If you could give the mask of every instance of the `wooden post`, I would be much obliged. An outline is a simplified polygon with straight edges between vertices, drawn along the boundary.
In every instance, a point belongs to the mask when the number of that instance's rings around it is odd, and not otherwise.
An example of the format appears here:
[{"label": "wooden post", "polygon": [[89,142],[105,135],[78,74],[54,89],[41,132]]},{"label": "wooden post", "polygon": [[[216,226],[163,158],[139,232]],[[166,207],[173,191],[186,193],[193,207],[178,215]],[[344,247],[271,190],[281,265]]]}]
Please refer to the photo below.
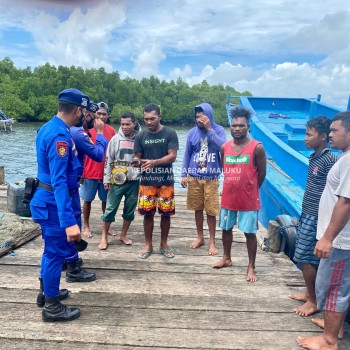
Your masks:
[{"label": "wooden post", "polygon": [[0,185],[4,184],[5,182],[5,173],[4,166],[2,165],[0,165]]}]

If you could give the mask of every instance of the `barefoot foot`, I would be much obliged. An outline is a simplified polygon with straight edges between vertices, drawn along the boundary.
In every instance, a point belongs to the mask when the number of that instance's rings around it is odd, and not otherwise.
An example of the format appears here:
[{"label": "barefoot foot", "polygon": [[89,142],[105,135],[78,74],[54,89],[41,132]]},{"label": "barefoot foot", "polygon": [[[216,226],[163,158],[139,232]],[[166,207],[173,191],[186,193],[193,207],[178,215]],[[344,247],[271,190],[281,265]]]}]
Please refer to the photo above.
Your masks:
[{"label": "barefoot foot", "polygon": [[308,294],[309,293],[294,293],[296,294],[292,294],[288,295],[288,298],[295,300],[307,302],[309,297]]},{"label": "barefoot foot", "polygon": [[256,276],[254,268],[250,266],[248,266],[247,269],[247,274],[246,279],[248,282],[252,282],[253,283],[257,281],[257,276]]},{"label": "barefoot foot", "polygon": [[106,250],[108,246],[108,241],[106,240],[101,240],[99,245],[98,246],[99,249],[102,250]]},{"label": "barefoot foot", "polygon": [[213,256],[218,254],[218,249],[214,246],[216,245],[210,245],[208,253]]},{"label": "barefoot foot", "polygon": [[112,236],[116,236],[117,235],[115,231],[113,230],[108,230],[108,235]]},{"label": "barefoot foot", "polygon": [[230,259],[222,258],[222,259],[213,265],[212,267],[215,268],[220,269],[218,268],[228,267],[232,266],[232,260]]},{"label": "barefoot foot", "polygon": [[132,245],[132,240],[127,238],[126,236],[121,236],[120,235],[119,240],[125,244],[126,245]]},{"label": "barefoot foot", "polygon": [[83,236],[87,238],[91,238],[92,236],[92,232],[91,234],[90,228],[84,228],[82,234]]},{"label": "barefoot foot", "polygon": [[204,239],[197,239],[195,242],[191,243],[190,247],[193,249],[196,249],[204,245],[205,243]]},{"label": "barefoot foot", "polygon": [[[318,318],[312,318],[311,321],[317,326],[322,329],[324,329],[324,319]],[[340,330],[339,329],[338,339],[343,339],[344,335],[344,329],[343,324]]]},{"label": "barefoot foot", "polygon": [[323,335],[319,335],[321,336],[317,336],[299,337],[297,338],[297,342],[299,346],[305,349],[314,350],[338,350],[338,347],[337,342],[333,343],[328,343],[330,342],[326,340]]},{"label": "barefoot foot", "polygon": [[301,316],[306,317],[310,316],[317,312],[317,306],[316,304],[309,301],[308,301],[299,307],[293,309],[294,312]]}]

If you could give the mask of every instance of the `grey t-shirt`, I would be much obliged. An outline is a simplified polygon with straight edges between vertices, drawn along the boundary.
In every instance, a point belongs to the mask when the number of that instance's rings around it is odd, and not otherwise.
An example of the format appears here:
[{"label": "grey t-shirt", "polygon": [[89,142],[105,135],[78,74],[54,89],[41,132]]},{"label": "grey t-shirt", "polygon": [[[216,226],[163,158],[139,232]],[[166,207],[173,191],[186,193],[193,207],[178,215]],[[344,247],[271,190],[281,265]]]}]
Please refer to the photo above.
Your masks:
[{"label": "grey t-shirt", "polygon": [[[170,128],[164,126],[159,132],[155,133],[149,132],[148,130],[144,130],[136,136],[134,148],[135,153],[142,153],[142,159],[158,159],[168,155],[168,150],[173,149],[178,150],[179,146],[178,137],[175,131]],[[166,186],[174,184],[174,178],[172,164],[162,165],[143,172],[141,176],[141,185],[158,186]]]},{"label": "grey t-shirt", "polygon": [[[317,235],[318,240],[322,238],[330,222],[334,207],[338,200],[338,196],[350,198],[350,150],[340,156],[338,160],[333,166],[329,172],[327,178],[327,182],[321,197],[318,214]],[[350,220],[348,222],[338,235],[333,242],[333,247],[339,249],[350,250]]]}]

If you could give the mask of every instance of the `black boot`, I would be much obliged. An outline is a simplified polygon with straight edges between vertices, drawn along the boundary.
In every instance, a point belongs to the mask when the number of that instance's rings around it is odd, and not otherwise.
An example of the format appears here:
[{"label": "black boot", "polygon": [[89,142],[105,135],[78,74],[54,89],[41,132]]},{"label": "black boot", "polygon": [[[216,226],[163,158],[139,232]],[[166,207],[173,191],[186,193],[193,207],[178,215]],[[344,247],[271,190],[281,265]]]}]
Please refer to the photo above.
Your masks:
[{"label": "black boot", "polygon": [[[36,303],[38,307],[44,307],[45,303],[45,297],[44,293],[43,282],[42,278],[39,278],[40,284],[40,290],[37,296],[37,298]],[[59,292],[59,299],[60,301],[66,299],[69,295],[69,291],[66,289],[61,289]]]},{"label": "black boot", "polygon": [[44,307],[42,311],[42,318],[44,322],[61,322],[74,320],[80,316],[80,309],[75,307],[68,307],[60,303],[58,296],[54,298],[46,298]]},{"label": "black boot", "polygon": [[95,280],[96,278],[96,274],[92,272],[89,272],[85,270],[78,266],[78,259],[73,262],[67,264],[66,279],[67,282],[90,282]]},{"label": "black boot", "polygon": [[[77,260],[77,266],[81,267],[83,264],[83,259],[79,257]],[[66,271],[67,269],[67,262],[65,261],[62,266],[62,271]]]}]

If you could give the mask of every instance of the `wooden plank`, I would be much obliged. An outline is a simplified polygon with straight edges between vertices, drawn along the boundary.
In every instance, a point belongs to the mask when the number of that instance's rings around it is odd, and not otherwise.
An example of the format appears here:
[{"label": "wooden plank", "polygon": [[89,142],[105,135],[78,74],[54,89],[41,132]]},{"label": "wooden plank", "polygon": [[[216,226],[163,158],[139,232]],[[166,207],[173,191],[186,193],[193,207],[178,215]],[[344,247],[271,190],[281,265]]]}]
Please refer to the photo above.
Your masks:
[{"label": "wooden plank", "polygon": [[[140,327],[127,327],[110,325],[106,326],[91,323],[87,325],[79,324],[79,331],[72,331],[72,324],[68,323],[52,324],[40,323],[42,322],[29,321],[22,325],[21,329],[16,328],[18,324],[14,321],[9,320],[2,327],[2,332],[0,338],[8,338],[7,334],[11,334],[12,339],[25,334],[25,339],[30,339],[37,340],[41,339],[45,340],[49,337],[51,342],[55,341],[61,343],[66,342],[96,344],[109,344],[117,346],[148,347],[153,349],[173,347],[181,349],[203,349],[203,344],[209,349],[276,349],[276,345],[281,349],[286,349],[295,350],[299,348],[295,340],[298,335],[313,334],[309,332],[271,331],[258,332],[254,329],[249,331],[242,331],[234,329],[228,330],[214,329],[216,330],[188,329],[174,328],[170,329],[158,328],[153,328],[150,319],[150,325],[147,329]],[[277,340],[278,344],[270,343],[271,338]]]},{"label": "wooden plank", "polygon": [[[61,346],[56,341],[44,340],[8,339],[0,339],[0,345],[2,349],[11,350],[56,350]],[[100,344],[83,343],[71,342],[64,342],[65,349],[80,350],[80,349],[87,350],[116,350],[116,345]],[[118,350],[135,350],[135,347],[124,346],[122,345],[118,345]],[[137,347],[138,350],[151,350],[147,347]],[[177,350],[174,348],[167,348],[167,350]]]},{"label": "wooden plank", "polygon": [[[260,293],[246,297],[246,292],[241,290],[220,298],[213,296],[201,296],[200,301],[192,295],[177,295],[140,293],[128,293],[123,291],[118,293],[101,291],[96,292],[90,291],[76,291],[72,285],[68,284],[61,284],[70,290],[70,297],[64,302],[68,305],[91,306],[125,308],[131,309],[138,308],[154,310],[154,309],[179,310],[218,311],[216,310],[231,312],[237,311],[242,312],[260,312],[287,313],[290,318],[290,313],[293,308],[300,304],[287,298],[283,290],[279,290],[275,296],[262,298]],[[23,304],[35,304],[38,287],[37,279],[31,288],[24,289],[16,285],[5,288],[0,288],[0,303]]]},{"label": "wooden plank", "polygon": [[4,165],[0,165],[0,185],[3,185],[5,182],[5,170]]},{"label": "wooden plank", "polygon": [[[152,261],[151,265],[142,260],[137,257],[137,252],[119,252],[111,251],[107,260],[103,260],[99,259],[102,253],[104,258],[107,258],[107,253],[92,252],[88,254],[79,254],[84,260],[84,266],[87,268],[92,268],[104,270],[132,270],[162,272],[160,271],[169,272],[194,273],[201,274],[212,274],[215,276],[223,274],[230,275],[244,272],[247,264],[247,257],[232,257],[233,263],[232,267],[220,270],[212,269],[212,264],[218,260],[218,257],[196,255],[194,256],[177,254],[173,260],[169,261],[165,264],[163,262],[164,258],[159,252],[155,253],[149,258],[148,262]],[[28,254],[24,255],[18,255],[6,257],[0,261],[0,265],[27,266],[39,267],[41,256],[39,252],[34,256]],[[259,259],[257,267],[257,272],[261,275],[271,275],[271,270],[273,266],[269,260],[265,259]],[[295,268],[291,269],[291,267],[281,265],[280,271],[287,273],[295,279],[301,279],[300,271]]]},{"label": "wooden plank", "polygon": [[[210,296],[223,297],[231,293],[240,294],[249,294],[247,298],[260,296],[261,298],[268,297],[269,289],[262,289],[259,283],[253,284],[246,282],[244,271],[240,274],[227,276],[221,275],[219,279],[209,275],[185,275],[178,273],[168,274],[164,273],[137,271],[113,271],[107,270],[103,271],[91,269],[89,270],[97,272],[97,280],[89,283],[73,283],[69,284],[69,288],[73,291],[112,292],[118,293],[125,292],[131,293],[136,290],[154,294],[177,295],[187,296],[192,295],[195,288],[197,297]],[[33,270],[29,278],[26,270],[19,271],[14,268],[11,272],[7,270],[2,272],[1,285],[6,288],[10,288],[16,286],[21,286],[24,288],[35,288],[37,281],[35,277],[38,275],[38,269]],[[274,289],[274,293],[282,293],[285,295],[289,294],[284,277],[273,277],[267,276],[263,283],[268,285]],[[62,287],[66,285],[62,280]],[[18,272],[13,275],[13,271]]]},{"label": "wooden plank", "polygon": [[[281,312],[267,312],[261,311],[252,313],[249,311],[244,312],[235,310],[228,311],[218,310],[205,310],[159,309],[149,308],[148,305],[141,303],[136,307],[131,308],[123,306],[117,307],[107,305],[103,307],[99,306],[82,306],[79,302],[72,300],[70,303],[81,308],[82,313],[79,323],[82,327],[97,324],[102,327],[107,326],[150,328],[158,328],[171,329],[175,328],[193,330],[216,330],[220,323],[220,330],[245,331],[252,328],[252,323],[255,331],[283,331],[287,329],[292,332],[302,332],[306,331],[311,332],[320,331],[307,319],[300,320],[300,316],[295,314],[294,318],[300,321],[289,325],[290,320],[290,316]],[[21,323],[25,323],[29,315],[31,315],[30,320],[34,322],[41,322],[41,313],[39,309],[32,305],[28,304],[22,304],[2,303],[3,308],[0,317],[0,323],[5,323],[9,320]],[[241,321],[238,323],[234,322],[237,318]],[[193,307],[196,301],[193,299]],[[265,323],[268,318],[268,324]]]},{"label": "wooden plank", "polygon": [[[0,340],[0,345],[2,349],[11,350],[57,350],[58,346],[56,342],[54,342],[47,340],[38,340],[14,339],[4,338]],[[66,349],[71,349],[78,350],[82,349],[87,350],[114,350],[117,348],[113,345],[97,344],[93,344],[70,342],[65,342]],[[123,350],[131,350],[135,347],[130,347],[118,346],[118,349]],[[140,346],[137,350],[141,350]],[[149,348],[142,348],[149,350]]]}]

